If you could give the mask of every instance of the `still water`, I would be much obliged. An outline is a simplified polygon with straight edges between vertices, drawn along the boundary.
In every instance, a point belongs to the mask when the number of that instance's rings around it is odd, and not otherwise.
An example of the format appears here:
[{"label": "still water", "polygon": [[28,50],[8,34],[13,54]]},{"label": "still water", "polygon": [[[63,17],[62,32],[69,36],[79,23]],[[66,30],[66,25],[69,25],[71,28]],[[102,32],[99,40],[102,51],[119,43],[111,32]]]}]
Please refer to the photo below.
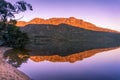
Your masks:
[{"label": "still water", "polygon": [[[23,52],[22,53],[17,55],[20,59],[16,59],[12,59],[11,55],[5,55],[11,57],[8,61],[14,65],[14,66],[17,65],[16,67],[21,71],[28,75],[29,76],[34,80],[120,80],[120,48],[102,48],[100,49],[95,49],[84,51],[79,53],[75,53],[70,55],[65,56],[53,55],[35,55],[27,54]],[[22,59],[21,61],[19,60]],[[14,57],[15,58],[15,54]],[[16,61],[18,60],[18,62]]]}]

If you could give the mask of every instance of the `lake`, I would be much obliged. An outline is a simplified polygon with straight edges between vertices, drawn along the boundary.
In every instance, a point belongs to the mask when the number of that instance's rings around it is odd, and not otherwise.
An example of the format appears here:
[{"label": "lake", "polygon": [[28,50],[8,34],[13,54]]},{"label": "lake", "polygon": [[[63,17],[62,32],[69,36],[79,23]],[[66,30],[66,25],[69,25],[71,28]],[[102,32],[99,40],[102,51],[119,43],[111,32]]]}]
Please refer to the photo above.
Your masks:
[{"label": "lake", "polygon": [[[5,53],[6,60],[14,66],[18,68],[18,69],[26,74],[34,80],[120,80],[120,49],[119,47],[115,47],[113,48],[104,48],[88,50],[80,52],[79,52],[72,54],[63,56],[55,54],[51,55],[50,56],[48,51],[44,51],[43,51],[39,53],[33,55],[34,52],[32,52],[32,53],[28,51],[28,54],[27,52],[23,52],[18,50],[17,54],[15,55],[13,55],[14,51],[8,51],[9,54]],[[43,55],[44,52],[45,52],[46,55]],[[9,60],[8,58],[9,56]]]}]

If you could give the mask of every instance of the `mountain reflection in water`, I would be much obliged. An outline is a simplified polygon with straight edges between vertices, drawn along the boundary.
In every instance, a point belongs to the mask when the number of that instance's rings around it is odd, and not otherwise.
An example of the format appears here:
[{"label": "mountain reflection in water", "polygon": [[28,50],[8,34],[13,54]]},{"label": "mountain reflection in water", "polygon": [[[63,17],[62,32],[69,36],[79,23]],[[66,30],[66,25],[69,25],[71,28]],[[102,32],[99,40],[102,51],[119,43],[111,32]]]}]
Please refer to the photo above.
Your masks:
[{"label": "mountain reflection in water", "polygon": [[68,62],[73,63],[77,61],[84,60],[82,59],[90,57],[96,54],[97,53],[110,50],[115,49],[117,48],[104,48],[102,49],[95,49],[81,52],[72,54],[67,56],[62,56],[56,55],[46,56],[48,55],[44,56],[46,55],[42,56],[38,55],[39,56],[30,56],[30,59],[35,62],[39,62],[43,61],[47,60],[45,61],[58,62]]},{"label": "mountain reflection in water", "polygon": [[118,48],[119,47],[115,47],[113,48],[108,48],[94,49],[90,50],[77,53],[76,53],[69,55],[65,56],[61,56],[56,54],[57,55],[53,54],[55,55],[50,55],[51,53],[50,54],[48,53],[43,55],[43,50],[42,52],[42,56],[39,52],[39,56],[37,52],[37,54],[32,52],[32,54],[30,51],[23,49],[25,50],[21,49],[23,50],[16,49],[13,49],[9,50],[4,53],[4,57],[8,63],[9,63],[15,67],[21,67],[19,66],[23,63],[26,63],[28,59],[28,58],[33,61],[36,62],[46,61],[44,60],[48,61],[55,62],[68,62],[73,63],[77,61],[84,60],[82,59],[90,57],[98,53],[106,51],[111,50]]},{"label": "mountain reflection in water", "polygon": [[[120,68],[119,59],[119,49],[116,49],[119,47],[113,47],[109,48],[103,48],[88,50],[86,48],[86,51],[78,52],[63,56],[59,55],[61,53],[53,53],[46,50],[38,50],[37,52],[25,50],[18,50],[12,49],[5,52],[4,57],[8,63],[9,63],[18,68],[18,69],[26,74],[34,80],[118,80],[120,79],[119,75],[120,73],[119,66]],[[113,50],[114,49],[116,50]]]}]

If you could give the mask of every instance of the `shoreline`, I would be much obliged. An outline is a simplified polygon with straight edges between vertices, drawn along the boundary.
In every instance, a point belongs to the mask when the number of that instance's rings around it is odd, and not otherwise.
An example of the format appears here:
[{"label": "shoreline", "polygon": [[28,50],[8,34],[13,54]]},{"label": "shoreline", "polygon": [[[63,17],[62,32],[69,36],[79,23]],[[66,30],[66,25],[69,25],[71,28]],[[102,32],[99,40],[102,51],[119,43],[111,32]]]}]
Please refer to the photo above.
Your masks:
[{"label": "shoreline", "polygon": [[31,80],[29,76],[28,76],[24,73],[18,70],[18,69],[7,63],[3,57],[3,54],[8,50],[13,48],[1,47],[0,48],[0,80]]}]

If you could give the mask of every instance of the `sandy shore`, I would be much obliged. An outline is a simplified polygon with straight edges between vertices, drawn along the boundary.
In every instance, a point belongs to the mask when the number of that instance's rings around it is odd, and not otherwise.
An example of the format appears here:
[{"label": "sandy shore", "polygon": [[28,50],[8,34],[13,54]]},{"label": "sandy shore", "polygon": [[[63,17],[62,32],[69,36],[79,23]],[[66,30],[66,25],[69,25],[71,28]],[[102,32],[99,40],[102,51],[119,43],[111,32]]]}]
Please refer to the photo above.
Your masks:
[{"label": "sandy shore", "polygon": [[0,80],[31,80],[27,75],[17,69],[6,62],[3,58],[3,56],[4,52],[10,49],[12,48],[10,48],[0,47]]}]

